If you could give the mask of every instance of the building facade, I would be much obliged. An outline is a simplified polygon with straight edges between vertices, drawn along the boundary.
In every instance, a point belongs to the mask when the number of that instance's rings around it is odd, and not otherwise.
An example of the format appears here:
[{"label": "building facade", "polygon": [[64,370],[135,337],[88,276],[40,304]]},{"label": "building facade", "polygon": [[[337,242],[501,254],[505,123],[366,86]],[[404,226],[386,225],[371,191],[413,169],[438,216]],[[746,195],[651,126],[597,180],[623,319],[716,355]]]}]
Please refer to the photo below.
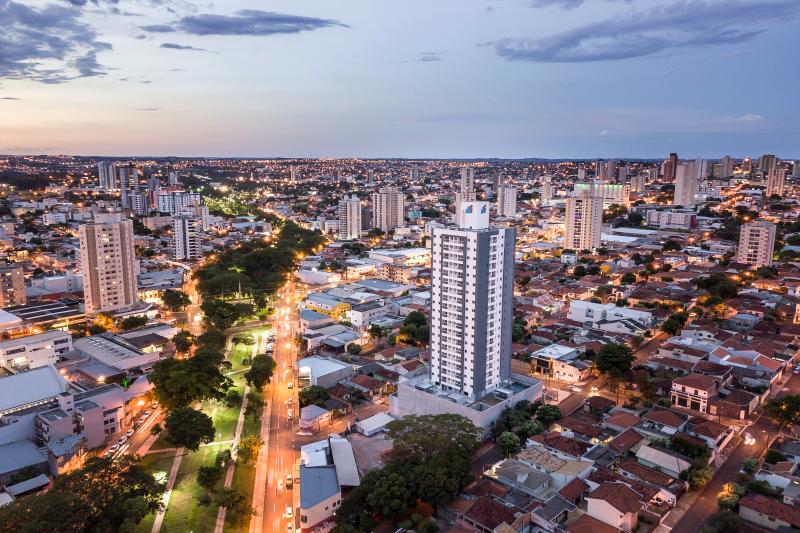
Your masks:
[{"label": "building facade", "polygon": [[202,258],[203,253],[202,246],[202,234],[203,224],[201,218],[192,216],[182,215],[173,218],[174,250],[174,257],[178,260],[188,260],[193,261]]},{"label": "building facade", "polygon": [[600,247],[601,241],[603,205],[603,198],[592,196],[589,191],[580,191],[578,195],[568,198],[566,204],[564,248],[578,251],[583,250],[591,250]]},{"label": "building facade", "polygon": [[768,266],[772,266],[776,228],[775,224],[768,221],[756,220],[742,225],[736,258],[736,262],[747,264],[755,267]]},{"label": "building facade", "polygon": [[385,187],[372,194],[372,227],[377,228],[384,232],[388,232],[396,228],[405,226],[405,219],[404,215],[405,207],[405,199],[404,195],[398,188],[392,187]]},{"label": "building facade", "polygon": [[344,240],[353,240],[358,239],[362,232],[361,207],[359,198],[355,195],[349,196],[345,195],[340,202],[338,208],[338,238]]}]

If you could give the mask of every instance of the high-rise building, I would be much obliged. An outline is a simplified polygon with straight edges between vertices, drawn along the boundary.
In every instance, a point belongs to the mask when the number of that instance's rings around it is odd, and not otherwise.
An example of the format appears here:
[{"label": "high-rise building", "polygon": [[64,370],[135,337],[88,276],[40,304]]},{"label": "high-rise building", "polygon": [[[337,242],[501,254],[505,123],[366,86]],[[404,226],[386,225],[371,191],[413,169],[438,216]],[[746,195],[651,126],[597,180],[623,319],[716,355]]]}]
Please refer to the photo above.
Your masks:
[{"label": "high-rise building", "polygon": [[676,176],[678,165],[678,153],[670,153],[668,158],[669,164],[670,173],[668,177],[668,182],[675,182]]},{"label": "high-rise building", "polygon": [[372,226],[386,232],[390,231],[396,228],[405,226],[404,204],[405,198],[403,193],[397,187],[385,187],[372,194]]},{"label": "high-rise building", "polygon": [[84,285],[84,294],[86,313],[92,315],[102,312],[112,312],[128,309],[134,306],[137,300],[137,281],[135,262],[133,224],[131,220],[121,220],[119,214],[110,213],[95,215],[95,222],[81,225],[79,229],[80,254]]},{"label": "high-rise building", "polygon": [[203,223],[200,217],[188,215],[180,215],[173,218],[174,250],[174,257],[178,260],[189,260],[191,261],[201,259],[203,254],[202,245],[202,239]]},{"label": "high-rise building", "polygon": [[693,207],[696,203],[696,199],[699,188],[699,179],[700,165],[698,165],[698,161],[682,161],[678,163],[675,181],[674,199],[673,204],[685,207]]},{"label": "high-rise building", "polygon": [[370,169],[369,168],[366,172],[366,185],[370,185],[374,184],[374,170]]},{"label": "high-rise building", "polygon": [[462,167],[460,171],[460,192],[465,193],[474,191],[474,167]]},{"label": "high-rise building", "polygon": [[416,166],[414,166],[410,168],[409,173],[409,179],[412,184],[414,184],[418,182],[419,178],[419,168]]},{"label": "high-rise building", "polygon": [[494,174],[493,181],[493,190],[496,194],[500,187],[505,183],[506,177],[505,173],[499,172]]},{"label": "high-rise building", "polygon": [[765,174],[771,170],[777,168],[780,162],[780,160],[773,154],[764,154],[759,158],[758,167],[759,171]]},{"label": "high-rise building", "polygon": [[202,198],[199,193],[180,191],[168,191],[162,192],[158,195],[158,203],[157,208],[160,213],[167,213],[171,215],[179,215],[187,206],[197,206],[202,205]]},{"label": "high-rise building", "polygon": [[795,178],[800,178],[800,160],[796,160],[798,161],[794,161],[793,165],[792,176]]},{"label": "high-rise building", "polygon": [[772,265],[775,238],[776,234],[776,224],[762,220],[755,220],[742,225],[736,258],[736,262],[750,265],[755,267],[768,266]]},{"label": "high-rise building", "polygon": [[470,399],[478,399],[495,390],[510,374],[510,369],[515,231],[513,228],[493,228],[489,226],[489,207],[487,202],[464,202],[461,207],[463,211],[459,228],[437,227],[433,229],[432,244],[431,327],[431,357],[430,380],[441,390],[465,396]]},{"label": "high-rise building", "polygon": [[128,196],[130,203],[130,207],[137,216],[146,216],[150,210],[150,194],[146,191],[131,191]]},{"label": "high-rise building", "polygon": [[568,198],[566,204],[564,248],[578,251],[583,250],[592,250],[600,247],[601,243],[603,204],[603,198],[592,195],[591,190],[583,190]]},{"label": "high-rise building", "polygon": [[497,215],[500,217],[514,217],[516,214],[516,197],[517,191],[516,187],[508,184],[504,184],[499,187],[497,197]]},{"label": "high-rise building", "polygon": [[586,168],[582,165],[578,167],[577,174],[577,181],[585,181],[586,179]]},{"label": "high-rise building", "polygon": [[124,209],[132,209],[132,192],[139,190],[139,176],[138,171],[134,165],[130,164],[126,164],[124,165],[115,165],[118,177],[118,181],[121,194],[121,202]]},{"label": "high-rise building", "polygon": [[179,185],[179,179],[177,171],[173,170],[170,170],[168,174],[168,185],[171,187],[175,187]]},{"label": "high-rise building", "polygon": [[17,305],[24,305],[27,301],[23,267],[19,265],[7,264],[0,265],[0,307],[7,307]]},{"label": "high-rise building", "polygon": [[742,166],[742,171],[748,173],[752,171],[752,159],[748,156],[747,156],[743,159]]},{"label": "high-rise building", "polygon": [[608,207],[615,204],[628,207],[630,200],[630,184],[623,184],[611,183],[601,180],[593,180],[587,183],[575,183],[574,190],[576,196],[584,191],[588,191],[590,196],[602,198],[603,202],[603,206]]},{"label": "high-rise building", "polygon": [[641,171],[637,174],[631,176],[630,181],[630,192],[641,192],[646,189],[647,173]]},{"label": "high-rise building", "polygon": [[338,235],[341,240],[353,240],[358,239],[362,231],[361,210],[361,204],[359,198],[355,195],[350,196],[344,195],[340,201],[338,207]]},{"label": "high-rise building", "polygon": [[540,191],[539,204],[543,206],[548,205],[554,196],[554,192],[551,175],[546,175],[542,177],[542,181],[540,187]]},{"label": "high-rise building", "polygon": [[731,156],[726,155],[721,159],[720,164],[721,166],[720,175],[716,177],[726,178],[730,178],[733,174],[734,162]]},{"label": "high-rise building", "polygon": [[290,184],[294,184],[298,182],[299,178],[299,171],[297,167],[293,165],[291,166],[290,167],[290,178],[289,180]]},{"label": "high-rise building", "polygon": [[118,174],[116,165],[112,162],[102,162],[102,161],[97,164],[98,168],[99,188],[105,191],[116,191],[120,189]]},{"label": "high-rise building", "polygon": [[783,196],[784,192],[784,185],[786,172],[784,168],[777,167],[769,170],[766,175],[766,188],[765,195],[767,199],[774,195]]}]

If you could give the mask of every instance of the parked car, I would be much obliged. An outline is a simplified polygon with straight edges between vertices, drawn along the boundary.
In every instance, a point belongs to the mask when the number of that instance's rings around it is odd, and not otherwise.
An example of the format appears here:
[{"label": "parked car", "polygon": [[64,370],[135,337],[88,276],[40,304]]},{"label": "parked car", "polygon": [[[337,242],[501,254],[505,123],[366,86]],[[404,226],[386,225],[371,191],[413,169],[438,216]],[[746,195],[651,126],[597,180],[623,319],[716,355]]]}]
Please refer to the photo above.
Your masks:
[{"label": "parked car", "polygon": [[128,436],[126,435],[124,435],[118,439],[118,444],[123,444],[128,440]]},{"label": "parked car", "polygon": [[291,506],[287,506],[285,510],[285,517],[290,519],[293,518],[293,509]]},{"label": "parked car", "polygon": [[293,483],[293,478],[291,473],[287,473],[286,476],[286,488],[288,489],[292,487]]},{"label": "parked car", "polygon": [[134,429],[131,429],[127,431],[126,430],[125,437],[131,437],[134,433],[135,432]]},{"label": "parked car", "polygon": [[117,451],[119,449],[120,445],[118,443],[114,443],[109,449],[108,452],[113,453]]}]

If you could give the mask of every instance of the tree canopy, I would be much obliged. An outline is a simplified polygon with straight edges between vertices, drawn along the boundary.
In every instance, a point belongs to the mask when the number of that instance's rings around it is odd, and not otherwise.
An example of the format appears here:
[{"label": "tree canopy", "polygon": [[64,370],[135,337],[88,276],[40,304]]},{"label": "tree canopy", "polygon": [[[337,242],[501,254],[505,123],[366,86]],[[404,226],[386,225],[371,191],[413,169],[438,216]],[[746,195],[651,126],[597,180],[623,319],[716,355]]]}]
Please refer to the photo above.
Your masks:
[{"label": "tree canopy", "polygon": [[612,373],[617,374],[623,374],[629,370],[635,360],[635,356],[629,347],[621,344],[609,343],[602,347],[595,360],[595,365],[598,371],[605,375]]},{"label": "tree canopy", "polygon": [[195,451],[199,449],[200,444],[208,443],[213,441],[215,434],[215,430],[212,419],[203,412],[187,407],[183,407],[170,412],[165,421],[166,439],[169,443],[177,447],[183,447],[189,450]]},{"label": "tree canopy", "polygon": [[244,375],[248,384],[259,390],[263,388],[268,383],[270,383],[276,366],[275,360],[271,357],[265,354],[259,354],[253,358],[250,369]]},{"label": "tree canopy", "polygon": [[464,417],[453,414],[442,414],[440,415],[412,415],[389,423],[387,427],[388,431],[388,438],[393,441],[392,457],[398,460],[406,460],[421,462],[439,453],[450,453],[455,450],[471,455],[478,446],[481,430]]}]

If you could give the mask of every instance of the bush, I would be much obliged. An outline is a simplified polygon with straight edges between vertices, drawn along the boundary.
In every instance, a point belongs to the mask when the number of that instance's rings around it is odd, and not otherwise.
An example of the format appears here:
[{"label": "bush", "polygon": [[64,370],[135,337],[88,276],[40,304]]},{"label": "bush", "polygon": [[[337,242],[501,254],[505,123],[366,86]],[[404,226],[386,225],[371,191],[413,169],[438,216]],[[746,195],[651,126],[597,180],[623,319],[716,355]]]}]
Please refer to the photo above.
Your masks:
[{"label": "bush", "polygon": [[764,457],[765,463],[771,464],[775,464],[778,462],[784,461],[787,459],[785,455],[778,451],[773,449],[767,451]]},{"label": "bush", "polygon": [[242,395],[236,389],[232,389],[227,392],[224,401],[225,405],[230,408],[236,407],[241,405],[242,401]]}]

